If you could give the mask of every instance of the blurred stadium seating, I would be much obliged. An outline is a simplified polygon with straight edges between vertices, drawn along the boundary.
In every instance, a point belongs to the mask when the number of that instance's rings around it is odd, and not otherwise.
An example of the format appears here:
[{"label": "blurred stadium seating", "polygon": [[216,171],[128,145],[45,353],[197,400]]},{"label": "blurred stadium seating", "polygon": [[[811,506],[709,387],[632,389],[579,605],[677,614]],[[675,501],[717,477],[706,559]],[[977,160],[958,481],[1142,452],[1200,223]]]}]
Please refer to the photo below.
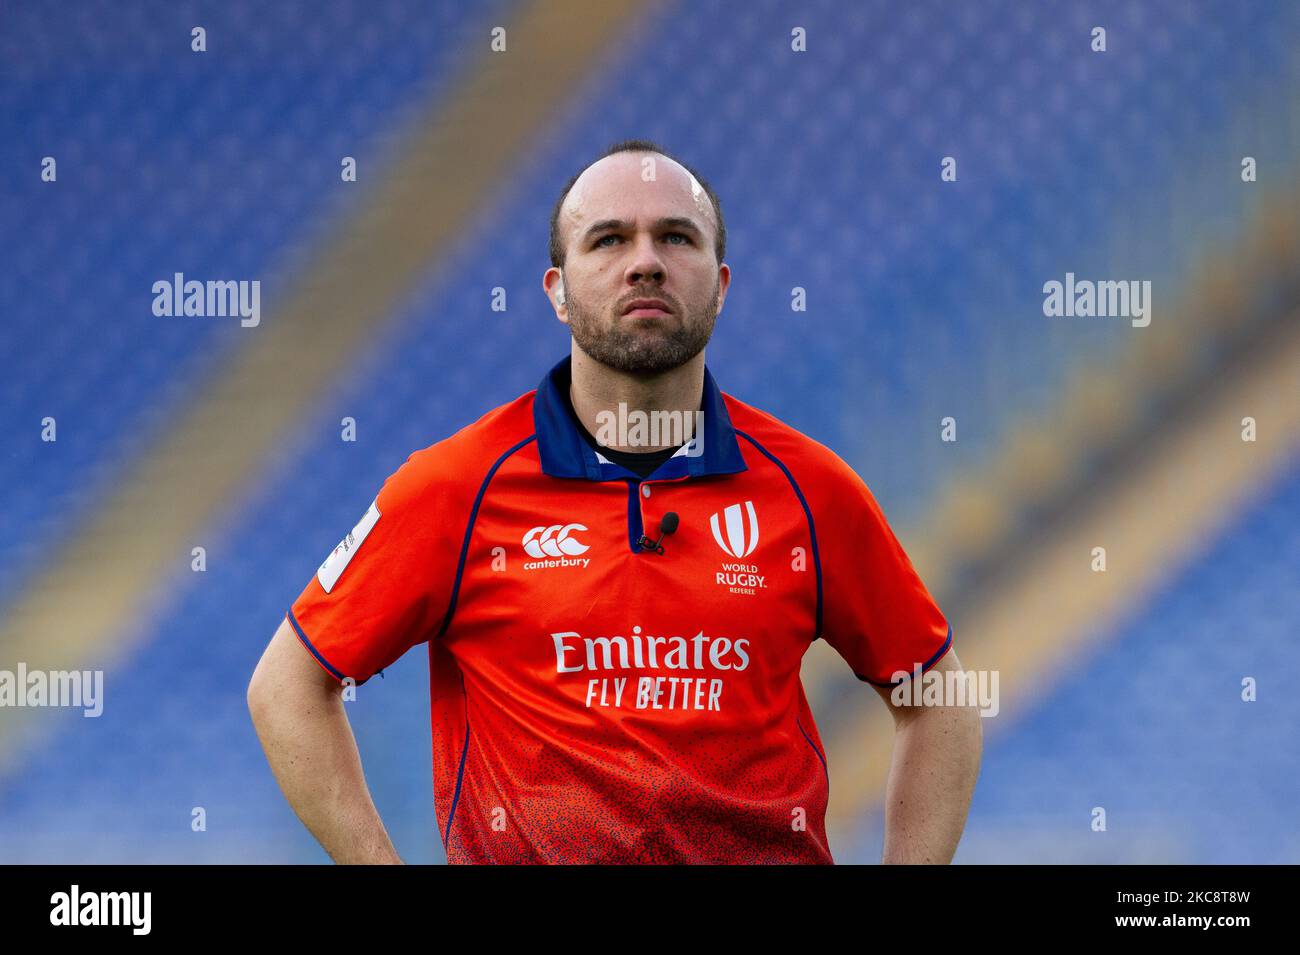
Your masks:
[{"label": "blurred stadium seating", "polygon": [[[1300,565],[1300,456],[1296,456],[1281,479],[1262,489],[1230,530],[1171,571],[1169,580],[1075,659],[1056,690],[1019,718],[1014,732],[987,748],[967,833],[955,861],[978,863],[1056,863],[1287,864],[1300,857],[1300,839],[1292,807],[1297,788],[1294,727],[1300,724],[1300,701],[1290,690],[1295,670],[1277,643],[1297,617],[1296,567]],[[861,827],[853,853],[879,856],[880,821],[872,818]],[[1248,676],[1273,698],[1269,706],[1242,705],[1242,680]],[[1094,807],[1106,809],[1106,832],[1096,833],[1089,827]]]},{"label": "blurred stadium seating", "polygon": [[[335,379],[322,382],[310,414],[200,536],[208,571],[192,574],[186,547],[127,632],[95,662],[108,666],[105,715],[56,714],[0,761],[0,861],[324,861],[280,795],[249,723],[243,694],[252,668],[288,604],[404,457],[533,386],[568,344],[539,290],[550,207],[562,182],[610,141],[657,138],[700,169],[722,196],[734,282],[708,360],[722,387],[833,447],[865,477],[900,532],[921,526],[943,492],[997,456],[1025,417],[1062,399],[1073,376],[1116,360],[1135,338],[1126,321],[1052,322],[1042,316],[1042,282],[1065,274],[1156,277],[1172,298],[1251,227],[1271,193],[1239,183],[1239,157],[1250,154],[1295,197],[1300,166],[1300,6],[1260,2],[885,4],[706,3],[656,3],[571,102],[556,103],[546,131],[462,237]],[[305,13],[238,0],[224,4],[9,6],[0,36],[0,197],[6,228],[0,231],[0,337],[8,373],[0,384],[0,484],[5,490],[0,611],[47,568],[125,470],[257,331],[218,319],[156,318],[150,311],[152,281],[174,274],[265,278],[264,323],[274,321],[275,293],[311,269],[315,244],[362,204],[404,145],[399,134],[458,91],[453,81],[520,5],[324,1]],[[1162,585],[1088,640],[1051,693],[986,733],[985,765],[958,861],[1299,862],[1297,706],[1280,681],[1297,670],[1277,644],[1296,631],[1300,528],[1300,460],[1292,456],[1281,477],[1260,481],[1253,503],[1196,553],[1173,554]],[[431,804],[425,655],[417,650],[363,688],[350,711],[376,804],[408,861],[442,860]],[[875,696],[842,668],[808,681],[823,733],[847,725],[846,696]],[[878,859],[879,817],[873,801],[843,806],[839,862]],[[1261,704],[1237,703],[1243,675],[1260,676]],[[790,26],[806,26],[812,55],[789,54]],[[959,181],[938,189],[939,159],[959,157]],[[338,181],[344,154],[367,170],[357,185]],[[939,419],[959,415],[959,441],[938,442]],[[207,27],[210,54],[190,54],[189,29]],[[1108,53],[1087,51],[1089,29],[1108,26]],[[1087,813],[1108,806],[1110,831],[1091,833]],[[42,416],[58,418],[58,443],[38,441]],[[58,184],[38,180],[44,155],[58,157]],[[807,289],[808,312],[790,311],[791,287]],[[343,416],[357,420],[356,443],[338,440]],[[191,832],[191,809],[202,806],[208,831]],[[506,289],[508,311],[490,310],[493,288]],[[1200,356],[1210,377],[1223,355]]]}]

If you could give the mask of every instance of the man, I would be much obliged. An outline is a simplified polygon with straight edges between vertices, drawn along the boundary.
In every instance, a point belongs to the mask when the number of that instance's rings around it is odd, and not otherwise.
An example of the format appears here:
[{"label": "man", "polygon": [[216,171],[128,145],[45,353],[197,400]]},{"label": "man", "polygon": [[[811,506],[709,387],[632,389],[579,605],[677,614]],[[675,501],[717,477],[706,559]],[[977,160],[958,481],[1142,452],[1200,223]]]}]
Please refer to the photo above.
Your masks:
[{"label": "man", "polygon": [[[824,825],[830,773],[799,675],[802,655],[815,639],[824,639],[892,706],[889,689],[915,667],[958,670],[950,627],[911,566],[864,482],[834,453],[763,412],[719,392],[703,356],[730,282],[721,205],[703,179],[650,142],[617,144],[567,184],[552,215],[551,259],[542,287],[572,336],[571,352],[531,391],[408,459],[294,603],[259,664],[249,687],[250,710],[274,773],[300,818],[338,862],[400,862],[369,796],[337,684],[364,681],[417,644],[427,643],[430,661],[436,817],[449,862],[832,863]],[[980,720],[973,708],[898,707],[886,821],[885,862],[949,862],[960,836],[980,761]]]}]

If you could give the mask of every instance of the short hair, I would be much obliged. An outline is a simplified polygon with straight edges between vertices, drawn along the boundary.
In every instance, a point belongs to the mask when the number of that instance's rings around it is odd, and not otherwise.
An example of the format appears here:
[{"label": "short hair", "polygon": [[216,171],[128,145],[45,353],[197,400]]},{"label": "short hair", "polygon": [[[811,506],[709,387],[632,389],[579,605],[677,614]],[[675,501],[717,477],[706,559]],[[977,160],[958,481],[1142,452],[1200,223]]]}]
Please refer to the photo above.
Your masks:
[{"label": "short hair", "polygon": [[689,165],[652,141],[640,139],[620,141],[608,147],[603,154],[573,175],[564,187],[554,205],[550,220],[549,252],[552,267],[561,267],[565,264],[566,248],[560,235],[559,220],[562,207],[573,186],[586,168],[603,158],[623,152],[656,153],[676,162],[688,171],[697,181],[711,200],[716,219],[715,253],[718,263],[722,263],[725,257],[726,231],[720,201],[709,183]]}]

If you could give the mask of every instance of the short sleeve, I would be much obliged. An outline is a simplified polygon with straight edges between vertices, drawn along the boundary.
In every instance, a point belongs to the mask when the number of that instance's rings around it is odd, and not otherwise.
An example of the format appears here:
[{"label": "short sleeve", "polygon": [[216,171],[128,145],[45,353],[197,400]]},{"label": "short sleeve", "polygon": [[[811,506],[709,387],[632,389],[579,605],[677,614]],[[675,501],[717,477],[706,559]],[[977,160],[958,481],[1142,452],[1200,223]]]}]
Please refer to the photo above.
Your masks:
[{"label": "short sleeve", "polygon": [[949,649],[952,637],[950,625],[917,573],[866,484],[846,463],[836,457],[831,485],[822,491],[823,506],[815,521],[822,568],[823,590],[823,636],[845,660],[859,679],[881,686],[895,685],[920,666],[921,673],[933,666]]},{"label": "short sleeve", "polygon": [[440,484],[417,453],[389,478],[358,523],[329,555],[291,607],[287,617],[301,641],[320,664],[338,680],[350,677],[360,684],[436,633],[449,606],[459,545],[454,526],[463,512],[456,510],[450,489]]}]

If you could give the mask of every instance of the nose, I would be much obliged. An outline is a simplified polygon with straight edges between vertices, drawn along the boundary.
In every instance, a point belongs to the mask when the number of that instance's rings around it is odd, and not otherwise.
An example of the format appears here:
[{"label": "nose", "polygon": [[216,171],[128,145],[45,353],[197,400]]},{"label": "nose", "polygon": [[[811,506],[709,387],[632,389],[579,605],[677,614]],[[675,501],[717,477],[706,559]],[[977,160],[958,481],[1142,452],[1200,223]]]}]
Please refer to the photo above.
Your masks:
[{"label": "nose", "polygon": [[646,282],[652,282],[663,284],[665,265],[656,248],[653,236],[639,233],[636,240],[633,253],[626,270],[626,278],[629,284],[634,285]]}]

